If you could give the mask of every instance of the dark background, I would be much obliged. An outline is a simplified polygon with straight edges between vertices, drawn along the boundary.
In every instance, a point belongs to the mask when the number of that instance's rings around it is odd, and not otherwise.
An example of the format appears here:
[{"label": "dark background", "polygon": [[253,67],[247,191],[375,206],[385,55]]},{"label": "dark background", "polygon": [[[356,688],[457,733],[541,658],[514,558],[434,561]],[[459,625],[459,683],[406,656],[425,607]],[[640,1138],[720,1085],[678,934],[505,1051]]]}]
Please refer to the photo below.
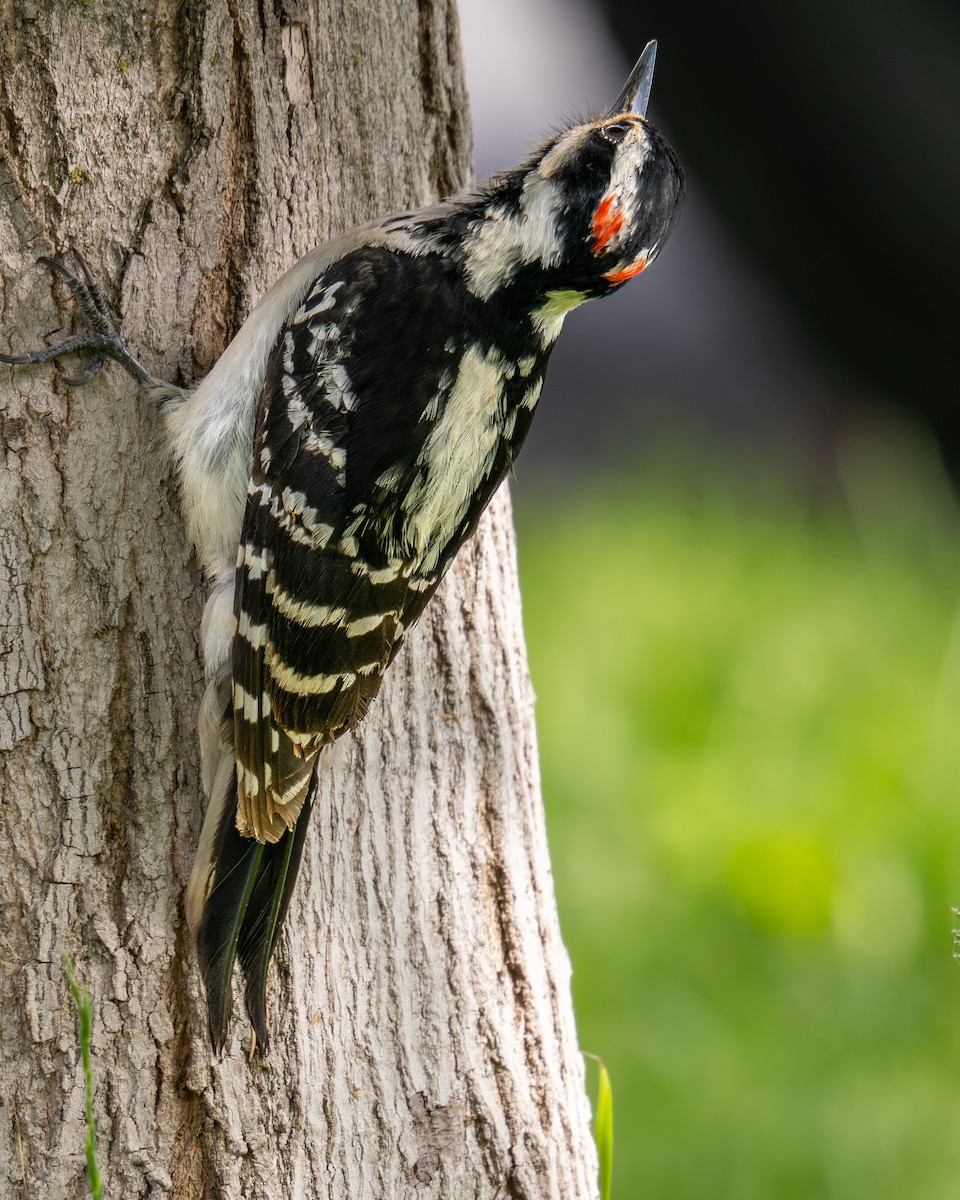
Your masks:
[{"label": "dark background", "polygon": [[652,274],[611,302],[587,307],[568,321],[549,379],[550,428],[535,430],[532,453],[539,462],[585,460],[592,449],[645,443],[679,427],[688,435],[745,443],[829,475],[835,441],[861,422],[917,422],[932,433],[955,477],[960,463],[960,418],[955,371],[960,322],[960,5],[951,0],[850,0],[768,4],[755,0],[640,4],[615,0],[529,0],[522,6],[466,0],[463,19],[481,175],[519,158],[526,144],[562,116],[598,108],[618,91],[623,76],[651,35],[661,42],[650,115],[671,137],[688,171],[689,201],[685,217]]}]

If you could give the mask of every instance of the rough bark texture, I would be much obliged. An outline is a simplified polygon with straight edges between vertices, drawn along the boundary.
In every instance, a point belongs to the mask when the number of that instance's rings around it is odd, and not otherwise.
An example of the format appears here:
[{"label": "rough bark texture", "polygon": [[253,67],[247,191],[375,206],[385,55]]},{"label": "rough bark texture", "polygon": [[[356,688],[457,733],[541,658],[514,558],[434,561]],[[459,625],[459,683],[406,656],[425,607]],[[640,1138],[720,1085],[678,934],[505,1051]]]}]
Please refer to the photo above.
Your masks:
[{"label": "rough bark texture", "polygon": [[[68,950],[95,1003],[96,1112],[108,1197],[279,1197],[592,1197],[594,1158],[545,844],[508,502],[500,497],[388,677],[375,711],[324,777],[303,870],[273,980],[274,1047],[265,1061],[246,1063],[241,1019],[221,1061],[211,1059],[181,899],[201,819],[194,722],[202,677],[196,645],[203,588],[183,534],[157,418],[115,367],[75,392],[56,368],[0,369],[0,622],[0,878],[4,891],[0,1023],[0,1195],[23,1198],[84,1196],[82,1088],[75,1020],[59,956]],[[101,270],[131,347],[156,374],[186,382],[208,369],[263,288],[315,242],[370,215],[426,201],[468,176],[469,138],[453,0],[174,3],[0,1],[0,332],[6,351],[56,337],[73,319],[66,298],[32,259],[75,241]]]}]

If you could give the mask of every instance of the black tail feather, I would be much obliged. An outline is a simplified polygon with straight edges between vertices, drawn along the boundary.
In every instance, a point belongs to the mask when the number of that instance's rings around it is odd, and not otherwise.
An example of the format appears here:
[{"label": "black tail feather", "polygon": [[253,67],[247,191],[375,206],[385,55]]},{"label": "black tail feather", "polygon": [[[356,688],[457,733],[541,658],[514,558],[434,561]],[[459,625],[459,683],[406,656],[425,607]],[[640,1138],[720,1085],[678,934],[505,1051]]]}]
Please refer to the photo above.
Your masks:
[{"label": "black tail feather", "polygon": [[234,781],[231,795],[223,807],[213,857],[215,866],[213,882],[204,901],[200,924],[196,931],[197,948],[206,993],[211,1041],[217,1053],[222,1050],[232,1009],[232,976],[238,941],[265,847],[252,839],[241,837],[236,828],[236,785]]},{"label": "black tail feather", "polygon": [[312,794],[308,794],[296,825],[276,843],[266,846],[241,929],[237,952],[246,982],[246,1007],[261,1050],[266,1050],[269,1040],[266,1019],[266,992],[268,969],[289,904],[297,877],[312,805]]},{"label": "black tail feather", "polygon": [[288,907],[296,879],[312,802],[309,794],[296,826],[275,844],[263,843],[240,835],[236,827],[236,783],[224,808],[216,838],[214,879],[205,900],[196,937],[207,1000],[210,1037],[216,1052],[222,1051],[232,1010],[232,980],[234,960],[238,958],[246,981],[246,1005],[260,1050],[266,1049],[269,1038],[266,1021],[266,986],[269,963]]}]

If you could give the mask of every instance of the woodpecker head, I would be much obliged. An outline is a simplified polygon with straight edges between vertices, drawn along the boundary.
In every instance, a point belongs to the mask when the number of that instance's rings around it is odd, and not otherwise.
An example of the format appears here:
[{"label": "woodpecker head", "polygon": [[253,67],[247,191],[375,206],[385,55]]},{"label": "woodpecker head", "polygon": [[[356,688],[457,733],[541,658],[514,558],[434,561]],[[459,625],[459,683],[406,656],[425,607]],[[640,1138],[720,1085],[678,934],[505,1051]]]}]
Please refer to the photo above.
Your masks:
[{"label": "woodpecker head", "polygon": [[684,185],[681,165],[663,135],[645,120],[656,54],[656,42],[649,42],[617,100],[597,119],[562,132],[546,149],[529,184],[554,191],[564,243],[563,257],[582,277],[587,296],[606,294],[641,272],[653,260],[669,236],[679,214]]},{"label": "woodpecker head", "polygon": [[487,297],[504,287],[537,292],[546,302],[545,315],[558,315],[586,300],[608,294],[645,269],[661,250],[678,218],[684,187],[681,164],[663,135],[646,120],[657,43],[650,41],[616,101],[599,118],[564,129],[537,148],[524,164],[489,181],[484,190],[488,205],[467,246],[467,270],[475,293]]}]

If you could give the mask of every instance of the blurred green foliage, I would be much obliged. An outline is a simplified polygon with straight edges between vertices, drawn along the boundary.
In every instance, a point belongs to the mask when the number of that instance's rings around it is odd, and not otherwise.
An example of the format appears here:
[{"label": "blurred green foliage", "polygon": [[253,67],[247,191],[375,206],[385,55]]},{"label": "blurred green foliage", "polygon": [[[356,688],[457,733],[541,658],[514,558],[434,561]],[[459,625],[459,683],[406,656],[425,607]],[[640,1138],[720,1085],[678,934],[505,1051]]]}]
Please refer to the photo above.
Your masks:
[{"label": "blurred green foliage", "polygon": [[869,453],[849,456],[838,496],[817,502],[744,471],[722,475],[693,462],[577,487],[521,491],[516,501],[526,627],[538,712],[544,792],[562,926],[571,957],[581,1046],[604,1056],[617,1099],[613,1200],[861,1200],[947,1200],[960,1194],[960,969],[952,956],[951,905],[960,902],[960,519],[936,467],[908,455],[907,467]]}]

